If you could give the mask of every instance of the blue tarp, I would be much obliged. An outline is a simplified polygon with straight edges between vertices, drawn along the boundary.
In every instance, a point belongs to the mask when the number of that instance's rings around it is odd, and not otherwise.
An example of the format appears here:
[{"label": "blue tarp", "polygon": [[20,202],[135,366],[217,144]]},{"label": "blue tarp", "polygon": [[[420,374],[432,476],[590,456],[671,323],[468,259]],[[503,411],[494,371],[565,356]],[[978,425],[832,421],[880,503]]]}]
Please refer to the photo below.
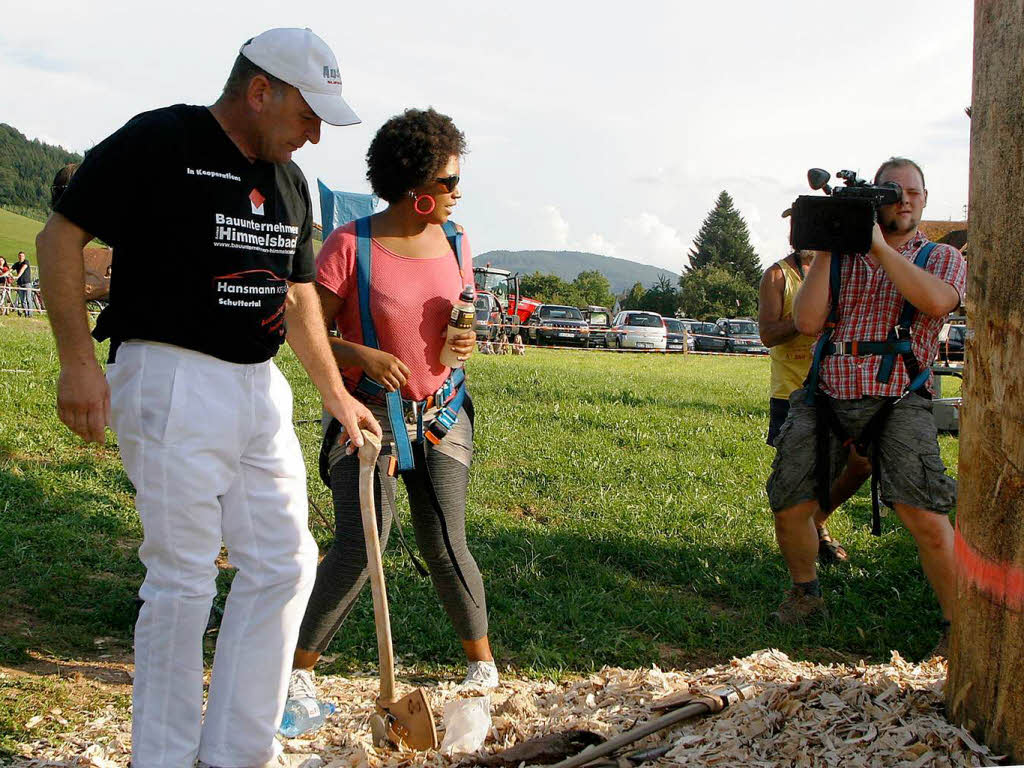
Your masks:
[{"label": "blue tarp", "polygon": [[332,230],[353,220],[371,215],[375,210],[378,200],[377,195],[334,191],[328,188],[319,178],[318,183],[321,205],[323,236],[325,240]]}]

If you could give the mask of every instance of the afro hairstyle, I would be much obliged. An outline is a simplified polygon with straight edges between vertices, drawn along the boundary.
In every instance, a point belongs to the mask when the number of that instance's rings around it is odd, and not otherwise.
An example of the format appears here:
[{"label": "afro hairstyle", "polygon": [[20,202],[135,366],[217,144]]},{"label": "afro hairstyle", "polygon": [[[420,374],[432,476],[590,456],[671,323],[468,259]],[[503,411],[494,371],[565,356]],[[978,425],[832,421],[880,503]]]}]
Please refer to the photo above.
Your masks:
[{"label": "afro hairstyle", "polygon": [[466,151],[465,137],[449,117],[429,108],[425,110],[410,109],[389,119],[377,132],[367,152],[367,177],[375,194],[390,203],[398,202],[410,191],[428,181],[445,166],[451,156],[462,156]]}]

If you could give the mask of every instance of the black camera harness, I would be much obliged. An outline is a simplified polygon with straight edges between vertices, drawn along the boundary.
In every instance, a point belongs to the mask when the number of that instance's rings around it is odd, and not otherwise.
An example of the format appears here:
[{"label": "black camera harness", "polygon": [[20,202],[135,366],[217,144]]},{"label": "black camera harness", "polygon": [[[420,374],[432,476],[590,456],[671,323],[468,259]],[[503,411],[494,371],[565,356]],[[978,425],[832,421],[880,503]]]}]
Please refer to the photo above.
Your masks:
[{"label": "black camera harness", "polygon": [[[918,310],[907,300],[903,300],[898,323],[883,341],[832,342],[832,336],[838,323],[841,273],[841,255],[832,254],[829,285],[831,300],[831,308],[822,332],[815,345],[811,368],[805,386],[807,403],[816,407],[816,478],[819,503],[823,511],[828,511],[831,494],[831,466],[830,433],[834,432],[845,448],[854,445],[859,454],[871,459],[872,534],[878,536],[881,532],[879,497],[880,455],[879,439],[885,424],[897,403],[913,391],[930,400],[931,395],[926,386],[931,372],[930,366],[924,366],[914,357],[910,330]],[[834,354],[882,356],[875,381],[886,384],[891,378],[897,356],[901,357],[909,379],[908,388],[898,397],[888,397],[883,405],[871,418],[857,437],[852,437],[843,426],[824,393],[820,391],[820,368],[824,357]],[[915,266],[924,269],[935,244],[928,242],[920,249],[914,260]]]}]

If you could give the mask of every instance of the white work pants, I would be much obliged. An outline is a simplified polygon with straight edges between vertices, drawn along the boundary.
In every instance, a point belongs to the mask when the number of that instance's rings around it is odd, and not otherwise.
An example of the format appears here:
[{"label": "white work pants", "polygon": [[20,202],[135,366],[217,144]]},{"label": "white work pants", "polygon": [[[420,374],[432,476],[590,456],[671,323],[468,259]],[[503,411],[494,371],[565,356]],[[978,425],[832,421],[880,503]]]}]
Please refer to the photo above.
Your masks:
[{"label": "white work pants", "polygon": [[[147,571],[139,596],[145,601],[136,626],[132,761],[135,768],[191,768],[196,758],[222,768],[247,768],[265,763],[280,749],[273,736],[282,716],[288,676],[301,619],[315,578],[317,547],[308,530],[305,467],[292,424],[292,397],[288,383],[272,362],[242,366],[168,344],[123,342],[107,372],[111,390],[113,423],[125,469],[134,485],[144,538],[138,554]],[[202,637],[216,588],[216,560],[223,540],[236,571],[221,625],[209,688],[206,716],[202,721],[203,683]]]}]

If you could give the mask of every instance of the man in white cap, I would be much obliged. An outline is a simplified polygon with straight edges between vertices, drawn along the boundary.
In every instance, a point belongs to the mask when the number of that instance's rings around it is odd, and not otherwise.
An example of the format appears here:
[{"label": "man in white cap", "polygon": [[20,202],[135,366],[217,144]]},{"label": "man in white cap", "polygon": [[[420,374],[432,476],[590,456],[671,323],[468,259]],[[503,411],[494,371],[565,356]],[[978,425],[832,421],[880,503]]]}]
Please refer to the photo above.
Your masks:
[{"label": "man in white cap", "polygon": [[[57,405],[61,420],[87,441],[103,442],[107,424],[116,430],[123,463],[134,486],[144,536],[139,555],[148,572],[139,594],[144,602],[136,625],[132,760],[135,768],[191,768],[195,760],[225,768],[247,768],[279,760],[274,734],[281,717],[296,634],[315,576],[317,548],[308,530],[305,467],[293,427],[290,386],[271,361],[285,337],[333,413],[358,445],[360,426],[380,431],[370,412],[347,393],[330,352],[314,286],[311,207],[306,181],[290,155],[307,142],[319,142],[321,121],[344,126],[359,121],[342,98],[337,62],[329,47],[308,29],[273,29],[244,43],[221,96],[212,107],[178,105],[140,114],[89,152],[36,242],[45,295],[61,363]],[[110,305],[99,317],[93,336],[111,341],[106,376],[96,359],[84,308],[82,247],[96,235],[114,248]],[[216,559],[223,543],[237,569],[220,628],[204,722],[202,637],[216,588]]]}]

